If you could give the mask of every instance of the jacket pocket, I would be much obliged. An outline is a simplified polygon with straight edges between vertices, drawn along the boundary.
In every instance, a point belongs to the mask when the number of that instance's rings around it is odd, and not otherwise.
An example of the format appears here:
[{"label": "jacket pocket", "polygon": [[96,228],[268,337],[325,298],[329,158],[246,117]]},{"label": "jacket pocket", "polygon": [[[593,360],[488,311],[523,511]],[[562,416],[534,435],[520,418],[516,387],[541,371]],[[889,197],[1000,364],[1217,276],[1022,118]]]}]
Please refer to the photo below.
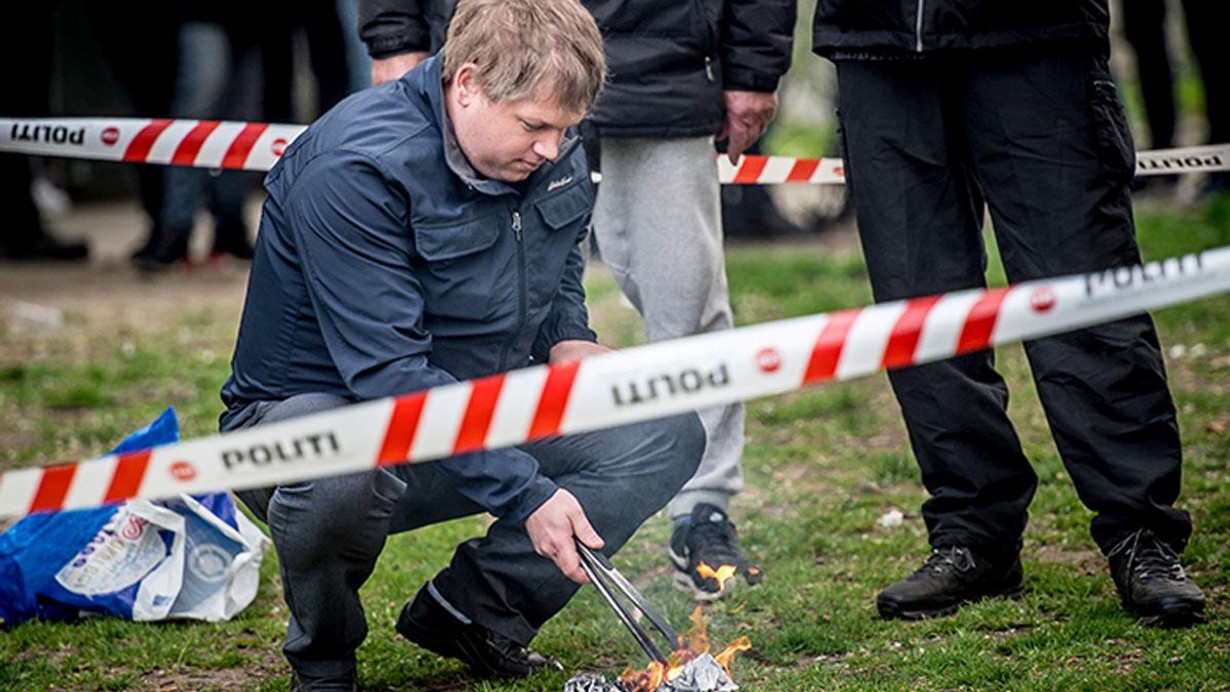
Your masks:
[{"label": "jacket pocket", "polygon": [[512,236],[509,217],[490,213],[481,218],[447,225],[417,226],[415,230],[418,258],[415,262],[414,274],[420,285],[424,302],[424,310],[430,322],[437,325],[447,323],[450,330],[456,330],[459,325],[479,322],[501,326],[515,308],[515,284],[517,277],[514,252],[500,251],[499,236],[502,230]]},{"label": "jacket pocket", "polygon": [[546,226],[553,230],[558,230],[568,227],[589,213],[592,208],[592,195],[587,184],[583,182],[578,182],[571,185],[560,192],[534,203]]},{"label": "jacket pocket", "polygon": [[413,227],[418,254],[430,262],[436,262],[456,259],[488,249],[496,243],[500,229],[500,219],[492,214],[479,219],[465,221],[457,224],[434,226],[417,224]]}]

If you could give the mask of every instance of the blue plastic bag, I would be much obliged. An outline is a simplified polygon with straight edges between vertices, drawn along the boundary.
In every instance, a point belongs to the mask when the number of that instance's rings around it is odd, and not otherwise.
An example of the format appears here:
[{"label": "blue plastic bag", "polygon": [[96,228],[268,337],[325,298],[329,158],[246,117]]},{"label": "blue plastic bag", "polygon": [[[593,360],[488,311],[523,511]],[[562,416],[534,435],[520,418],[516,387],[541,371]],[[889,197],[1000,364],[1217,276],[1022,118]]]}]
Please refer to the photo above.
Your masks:
[{"label": "blue plastic bag", "polygon": [[[268,545],[267,539],[237,509],[228,492],[195,497],[183,496],[167,503],[136,500],[102,508],[35,514],[24,518],[0,536],[0,617],[7,627],[30,619],[69,620],[83,613],[107,614],[134,620],[156,620],[177,617],[217,620],[227,619],[251,602],[258,587],[260,562]],[[178,425],[174,410],[169,407],[156,421],[128,436],[114,449],[115,453],[134,451],[178,441]]]}]

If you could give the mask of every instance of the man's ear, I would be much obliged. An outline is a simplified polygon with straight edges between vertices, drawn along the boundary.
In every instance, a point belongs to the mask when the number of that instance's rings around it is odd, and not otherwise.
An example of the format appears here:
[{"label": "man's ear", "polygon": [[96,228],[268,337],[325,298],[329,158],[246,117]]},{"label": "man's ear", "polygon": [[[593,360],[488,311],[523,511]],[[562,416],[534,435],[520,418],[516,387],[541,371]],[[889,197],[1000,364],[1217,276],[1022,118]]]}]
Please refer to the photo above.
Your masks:
[{"label": "man's ear", "polygon": [[467,107],[482,94],[477,75],[477,65],[473,63],[466,63],[459,67],[453,78],[453,83],[458,104],[463,107]]}]

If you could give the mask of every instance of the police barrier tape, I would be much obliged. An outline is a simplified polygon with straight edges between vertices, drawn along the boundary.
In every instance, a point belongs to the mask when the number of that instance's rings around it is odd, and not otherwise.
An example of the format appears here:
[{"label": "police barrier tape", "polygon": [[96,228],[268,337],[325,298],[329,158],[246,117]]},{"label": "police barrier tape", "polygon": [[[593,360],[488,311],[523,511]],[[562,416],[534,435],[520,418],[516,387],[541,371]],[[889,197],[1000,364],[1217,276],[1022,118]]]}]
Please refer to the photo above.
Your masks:
[{"label": "police barrier tape", "polygon": [[568,364],[537,366],[236,432],[82,462],[16,470],[0,475],[0,518],[40,511],[90,507],[136,497],[152,498],[259,487],[509,446],[535,439],[599,429],[792,390],[826,381],[851,379],[886,369],[945,359],[953,355],[1063,332],[1230,290],[1230,246],[1163,261],[988,290],[969,290],[775,322],[628,349]]},{"label": "police barrier tape", "polygon": [[[262,171],[270,169],[289,143],[307,128],[303,125],[215,121],[117,118],[64,118],[31,120],[0,119],[0,151],[99,160]],[[812,159],[777,156],[745,155],[734,165],[723,155],[718,157],[719,180],[724,184],[776,184],[780,183],[845,184],[844,166],[839,158]],[[1138,152],[1136,173],[1147,176],[1230,170],[1230,144]]]}]

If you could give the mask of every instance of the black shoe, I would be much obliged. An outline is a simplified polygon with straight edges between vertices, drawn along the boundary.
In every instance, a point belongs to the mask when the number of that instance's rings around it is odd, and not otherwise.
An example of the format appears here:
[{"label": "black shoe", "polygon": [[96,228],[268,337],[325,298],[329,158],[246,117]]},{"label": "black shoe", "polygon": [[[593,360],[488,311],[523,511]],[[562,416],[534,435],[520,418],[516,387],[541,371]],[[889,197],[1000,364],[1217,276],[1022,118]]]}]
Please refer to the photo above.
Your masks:
[{"label": "black shoe", "polygon": [[750,586],[759,583],[763,575],[760,568],[751,564],[740,549],[734,524],[730,522],[726,513],[714,505],[703,503],[694,506],[691,515],[678,522],[672,536],[670,547],[670,557],[675,567],[674,582],[677,587],[690,592],[696,600],[713,601],[729,593],[736,583],[736,575],[742,574]]},{"label": "black shoe", "polygon": [[182,229],[162,228],[152,234],[144,247],[132,256],[133,265],[139,272],[150,274],[165,271],[187,261],[192,229]]},{"label": "black shoe", "polygon": [[975,555],[969,548],[961,546],[945,546],[934,549],[923,565],[908,577],[889,586],[880,593],[877,599],[877,607],[882,619],[894,619],[915,620],[952,614],[963,604],[996,597],[1017,598],[1024,593],[1022,586],[1022,566],[1018,555],[1013,554],[1010,559],[996,561]]},{"label": "black shoe", "polygon": [[1109,551],[1108,556],[1113,580],[1126,610],[1139,618],[1143,625],[1181,628],[1204,621],[1205,598],[1201,590],[1186,574],[1175,552],[1147,529],[1140,529],[1125,537]]},{"label": "black shoe", "polygon": [[226,230],[220,229],[215,231],[215,237],[210,254],[211,258],[220,258],[226,255],[239,260],[249,261],[254,258],[254,248],[252,244],[247,238],[247,229],[239,229]]},{"label": "black shoe", "polygon": [[469,665],[476,674],[487,677],[525,677],[544,669],[563,670],[563,666],[553,657],[542,655],[510,639],[472,622],[467,624],[455,617],[424,587],[413,600],[404,606],[396,624],[396,631],[410,641],[441,656],[457,659]]},{"label": "black shoe", "polygon": [[297,671],[292,671],[290,686],[291,692],[361,692],[362,688],[358,683],[356,674],[352,671],[349,675],[325,678],[314,678],[302,675]]}]

